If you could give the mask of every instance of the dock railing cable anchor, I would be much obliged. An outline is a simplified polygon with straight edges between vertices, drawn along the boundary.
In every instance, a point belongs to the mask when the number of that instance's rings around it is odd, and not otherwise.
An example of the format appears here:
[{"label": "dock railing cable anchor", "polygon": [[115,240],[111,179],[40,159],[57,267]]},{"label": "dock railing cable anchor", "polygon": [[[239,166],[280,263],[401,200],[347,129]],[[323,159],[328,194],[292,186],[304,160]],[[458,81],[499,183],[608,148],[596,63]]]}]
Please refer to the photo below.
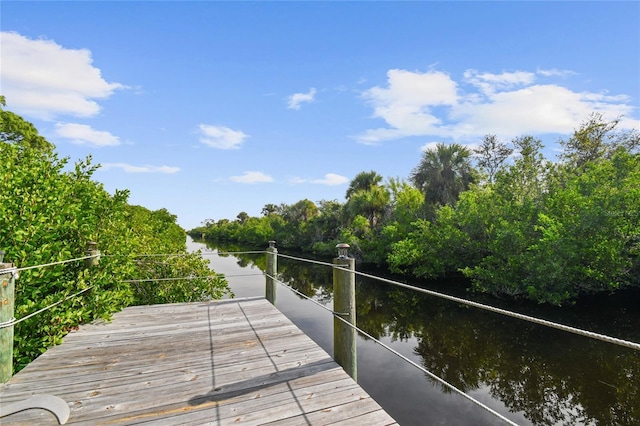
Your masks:
[{"label": "dock railing cable anchor", "polygon": [[14,317],[10,318],[10,319],[3,322],[0,322],[0,329],[6,328],[11,326],[15,324],[16,322],[16,318]]}]

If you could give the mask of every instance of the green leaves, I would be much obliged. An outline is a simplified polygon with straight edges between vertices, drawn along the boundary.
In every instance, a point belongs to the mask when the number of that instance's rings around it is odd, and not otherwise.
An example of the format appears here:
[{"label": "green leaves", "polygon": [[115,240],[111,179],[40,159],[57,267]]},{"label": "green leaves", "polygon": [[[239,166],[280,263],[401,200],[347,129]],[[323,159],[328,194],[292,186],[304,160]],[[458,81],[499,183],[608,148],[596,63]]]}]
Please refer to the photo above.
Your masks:
[{"label": "green leaves", "polygon": [[460,193],[468,189],[470,184],[475,183],[478,177],[470,162],[471,151],[459,144],[450,144],[438,143],[435,148],[425,151],[420,162],[411,173],[410,179],[413,184],[424,192],[427,203],[438,205],[453,205],[457,200]]},{"label": "green leaves", "polygon": [[[38,310],[63,300],[81,290],[94,287],[84,293],[22,322],[15,326],[14,357],[15,371],[21,369],[50,346],[61,342],[64,335],[84,323],[98,319],[108,319],[111,314],[132,303],[156,303],[189,301],[219,298],[230,290],[222,276],[209,280],[188,280],[148,287],[148,293],[121,281],[127,279],[207,276],[212,274],[206,262],[196,255],[186,255],[186,233],[175,223],[176,216],[163,209],[154,212],[142,207],[128,205],[128,191],[120,190],[111,195],[101,185],[91,179],[97,167],[90,158],[76,162],[71,172],[63,172],[68,159],[60,159],[38,134],[33,126],[12,113],[2,110],[0,125],[0,161],[4,166],[0,169],[0,248],[6,251],[5,259],[19,267],[35,266],[84,256],[87,241],[97,241],[103,254],[99,266],[86,269],[83,261],[22,271],[16,283],[16,318],[22,318]],[[137,262],[134,256],[141,253],[170,253],[178,255],[166,259],[161,266],[150,262]]]},{"label": "green leaves", "polygon": [[394,245],[388,260],[393,270],[423,277],[435,277],[460,272],[471,279],[475,289],[499,295],[528,298],[542,303],[565,304],[584,292],[613,291],[621,287],[640,284],[640,154],[634,152],[633,132],[622,135],[613,134],[615,123],[598,123],[592,119],[565,144],[567,151],[561,156],[566,162],[553,165],[541,155],[541,142],[526,136],[512,141],[519,155],[513,164],[496,169],[494,181],[461,193],[458,202],[452,207],[447,206],[437,209],[433,221],[416,221],[414,230]]}]

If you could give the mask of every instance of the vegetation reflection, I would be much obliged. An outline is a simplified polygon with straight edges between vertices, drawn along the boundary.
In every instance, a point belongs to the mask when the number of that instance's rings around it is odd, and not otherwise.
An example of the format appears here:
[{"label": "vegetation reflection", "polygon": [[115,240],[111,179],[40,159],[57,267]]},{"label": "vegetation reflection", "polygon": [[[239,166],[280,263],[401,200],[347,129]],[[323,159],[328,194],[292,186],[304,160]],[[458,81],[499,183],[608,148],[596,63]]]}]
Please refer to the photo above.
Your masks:
[{"label": "vegetation reflection", "polygon": [[[640,356],[634,351],[537,325],[519,321],[382,283],[357,277],[357,325],[374,337],[404,342],[415,341],[414,353],[420,356],[424,367],[465,392],[484,389],[514,412],[522,412],[534,425],[573,424],[612,424],[625,425],[640,424],[640,395],[637,384],[640,380]],[[278,272],[280,280],[305,295],[323,303],[331,302],[332,294],[332,276],[330,267],[278,257]],[[239,266],[256,266],[264,270],[267,258],[262,254],[237,254]],[[237,247],[225,246],[221,251],[242,251]],[[445,386],[442,392],[450,392]]]}]

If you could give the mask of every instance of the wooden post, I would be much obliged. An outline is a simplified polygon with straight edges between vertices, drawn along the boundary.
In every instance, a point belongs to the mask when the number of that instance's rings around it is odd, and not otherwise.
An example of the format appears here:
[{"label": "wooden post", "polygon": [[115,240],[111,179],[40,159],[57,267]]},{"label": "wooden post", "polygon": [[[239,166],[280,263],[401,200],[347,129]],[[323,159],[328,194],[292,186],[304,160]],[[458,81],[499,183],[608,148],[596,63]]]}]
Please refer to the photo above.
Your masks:
[{"label": "wooden post", "polygon": [[337,267],[350,270],[355,272],[355,259],[348,256],[349,244],[339,244],[335,247],[338,249],[338,257],[333,260],[333,292],[334,314],[339,316],[355,327],[352,327],[334,316],[334,358],[353,379],[357,381],[357,363],[356,340],[356,317],[355,294],[355,273],[339,269]]},{"label": "wooden post", "polygon": [[266,288],[265,292],[267,300],[274,305],[276,305],[276,289],[277,283],[275,279],[277,272],[277,249],[275,246],[276,241],[269,241],[269,246],[267,249],[267,265]]},{"label": "wooden post", "polygon": [[0,383],[6,383],[11,379],[13,371],[13,351],[14,329],[13,323],[15,320],[14,316],[15,298],[15,279],[17,275],[16,269],[12,263],[3,263],[5,251],[0,251],[0,270],[4,270],[0,275]]},{"label": "wooden post", "polygon": [[90,258],[85,260],[85,268],[89,268],[93,266],[97,266],[99,264],[99,260],[100,252],[97,248],[97,242],[87,242],[86,245],[86,253],[85,251],[86,256],[93,256],[97,255],[97,257]]}]

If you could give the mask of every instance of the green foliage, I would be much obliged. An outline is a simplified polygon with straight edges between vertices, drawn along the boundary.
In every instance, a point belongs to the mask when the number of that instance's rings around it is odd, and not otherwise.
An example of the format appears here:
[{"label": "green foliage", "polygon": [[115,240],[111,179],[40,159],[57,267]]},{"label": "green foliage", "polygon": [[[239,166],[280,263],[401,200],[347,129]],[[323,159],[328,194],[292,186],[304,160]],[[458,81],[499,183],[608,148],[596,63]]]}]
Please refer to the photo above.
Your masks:
[{"label": "green foliage", "polygon": [[410,181],[418,188],[422,190],[428,203],[436,205],[451,205],[455,203],[460,193],[468,189],[469,185],[477,181],[477,173],[470,163],[471,151],[462,145],[456,144],[447,145],[443,143],[438,143],[435,149],[425,150],[418,166],[411,172]]},{"label": "green foliage", "polygon": [[478,148],[474,150],[478,165],[486,174],[488,183],[490,184],[494,182],[494,177],[496,173],[502,166],[508,157],[513,153],[513,149],[508,147],[505,143],[499,141],[495,135],[486,135],[483,140],[482,144]]},{"label": "green foliage", "polygon": [[355,191],[351,196],[346,207],[352,216],[362,216],[366,217],[371,228],[375,228],[383,218],[390,200],[390,193],[384,186],[371,185],[369,189]]},{"label": "green foliage", "polygon": [[457,226],[455,210],[449,206],[444,206],[438,210],[438,216],[436,222],[431,222],[421,219],[414,223],[415,229],[407,237],[392,245],[392,251],[387,258],[392,272],[407,273],[418,277],[431,278],[439,277],[456,270],[468,251],[470,243],[468,235]]},{"label": "green foliage", "polygon": [[[601,151],[607,153],[582,164],[578,169],[573,161],[552,166],[541,154],[542,143],[528,136],[517,138],[512,142],[520,155],[513,164],[499,169],[495,174],[495,182],[463,192],[454,207],[444,206],[437,210],[433,221],[416,221],[414,230],[394,245],[388,260],[392,270],[430,278],[461,272],[471,279],[476,289],[498,295],[528,298],[539,302],[560,305],[586,292],[612,291],[624,286],[638,285],[638,258],[640,235],[639,192],[640,156],[628,151],[620,139],[599,135],[603,139],[613,141]],[[575,134],[584,135],[585,129],[579,129]],[[602,126],[606,129],[612,130],[614,126]]]},{"label": "green foliage", "polygon": [[350,199],[356,192],[363,191],[368,191],[371,187],[379,185],[383,178],[375,171],[372,170],[368,172],[364,171],[357,174],[351,182],[346,192],[345,198]]},{"label": "green foliage", "polygon": [[[524,178],[531,164],[521,164],[522,170],[515,175],[520,177],[518,186],[506,173],[504,184],[508,186],[500,191],[501,206],[497,212],[501,220],[497,222],[487,243],[488,254],[478,264],[465,266],[464,272],[478,288],[492,293],[518,295],[545,303],[562,304],[583,292],[613,291],[623,286],[638,285],[638,242],[640,238],[640,218],[636,208],[640,205],[639,191],[640,181],[640,157],[620,147],[611,158],[595,160],[584,164],[579,173],[575,173],[574,164],[561,165],[551,172],[541,166],[529,173],[530,179]],[[544,186],[540,176],[547,174]]]},{"label": "green foliage", "polygon": [[38,150],[51,152],[53,149],[53,145],[40,135],[35,127],[18,115],[10,111],[3,109],[6,105],[5,97],[0,95],[0,141],[3,142],[15,144],[23,148],[34,148]]},{"label": "green foliage", "polygon": [[640,145],[640,135],[637,130],[620,132],[615,129],[619,123],[619,119],[611,121],[606,121],[600,113],[593,113],[569,139],[560,141],[563,148],[562,158],[568,167],[572,169],[579,169],[591,162],[605,158],[609,158],[620,148],[628,152],[636,152]]},{"label": "green foliage", "polygon": [[103,255],[98,266],[87,269],[81,261],[22,271],[16,283],[15,317],[20,318],[85,289],[92,288],[83,294],[15,325],[14,369],[19,370],[52,345],[58,344],[66,333],[79,325],[99,318],[108,319],[111,314],[133,303],[155,303],[194,300],[220,296],[228,287],[223,279],[186,282],[144,289],[123,281],[127,279],[142,279],[172,276],[198,276],[211,273],[204,262],[196,256],[179,256],[164,259],[162,264],[149,260],[136,260],[134,255],[141,253],[186,253],[185,232],[175,223],[176,217],[163,209],[153,212],[141,207],[127,205],[128,191],[117,191],[112,195],[91,178],[97,167],[91,163],[91,158],[77,162],[71,170],[66,171],[68,160],[59,158],[50,145],[37,143],[41,138],[30,123],[12,115],[12,121],[4,120],[7,112],[3,111],[3,120],[0,124],[0,157],[3,167],[0,171],[0,248],[6,251],[5,261],[13,262],[19,268],[84,257],[87,242],[96,241]]},{"label": "green foliage", "polygon": [[[584,292],[612,291],[625,286],[640,285],[640,169],[638,149],[640,138],[637,131],[616,132],[617,119],[608,123],[595,114],[567,140],[560,143],[566,149],[560,156],[562,162],[554,164],[542,155],[542,142],[529,135],[512,139],[513,150],[489,134],[475,153],[486,179],[476,185],[480,174],[471,166],[469,150],[459,145],[438,144],[435,150],[428,150],[410,176],[412,186],[403,181],[391,179],[382,186],[382,177],[373,171],[359,173],[348,186],[346,203],[319,201],[320,208],[307,199],[289,206],[269,204],[263,209],[263,217],[246,219],[245,223],[221,221],[193,230],[192,236],[204,235],[212,241],[245,242],[263,248],[270,239],[278,241],[278,247],[334,255],[336,243],[348,243],[357,260],[388,268],[394,272],[427,278],[462,274],[469,278],[474,289],[492,294],[523,298],[556,305],[567,303]],[[514,161],[506,162],[514,151]]]}]

